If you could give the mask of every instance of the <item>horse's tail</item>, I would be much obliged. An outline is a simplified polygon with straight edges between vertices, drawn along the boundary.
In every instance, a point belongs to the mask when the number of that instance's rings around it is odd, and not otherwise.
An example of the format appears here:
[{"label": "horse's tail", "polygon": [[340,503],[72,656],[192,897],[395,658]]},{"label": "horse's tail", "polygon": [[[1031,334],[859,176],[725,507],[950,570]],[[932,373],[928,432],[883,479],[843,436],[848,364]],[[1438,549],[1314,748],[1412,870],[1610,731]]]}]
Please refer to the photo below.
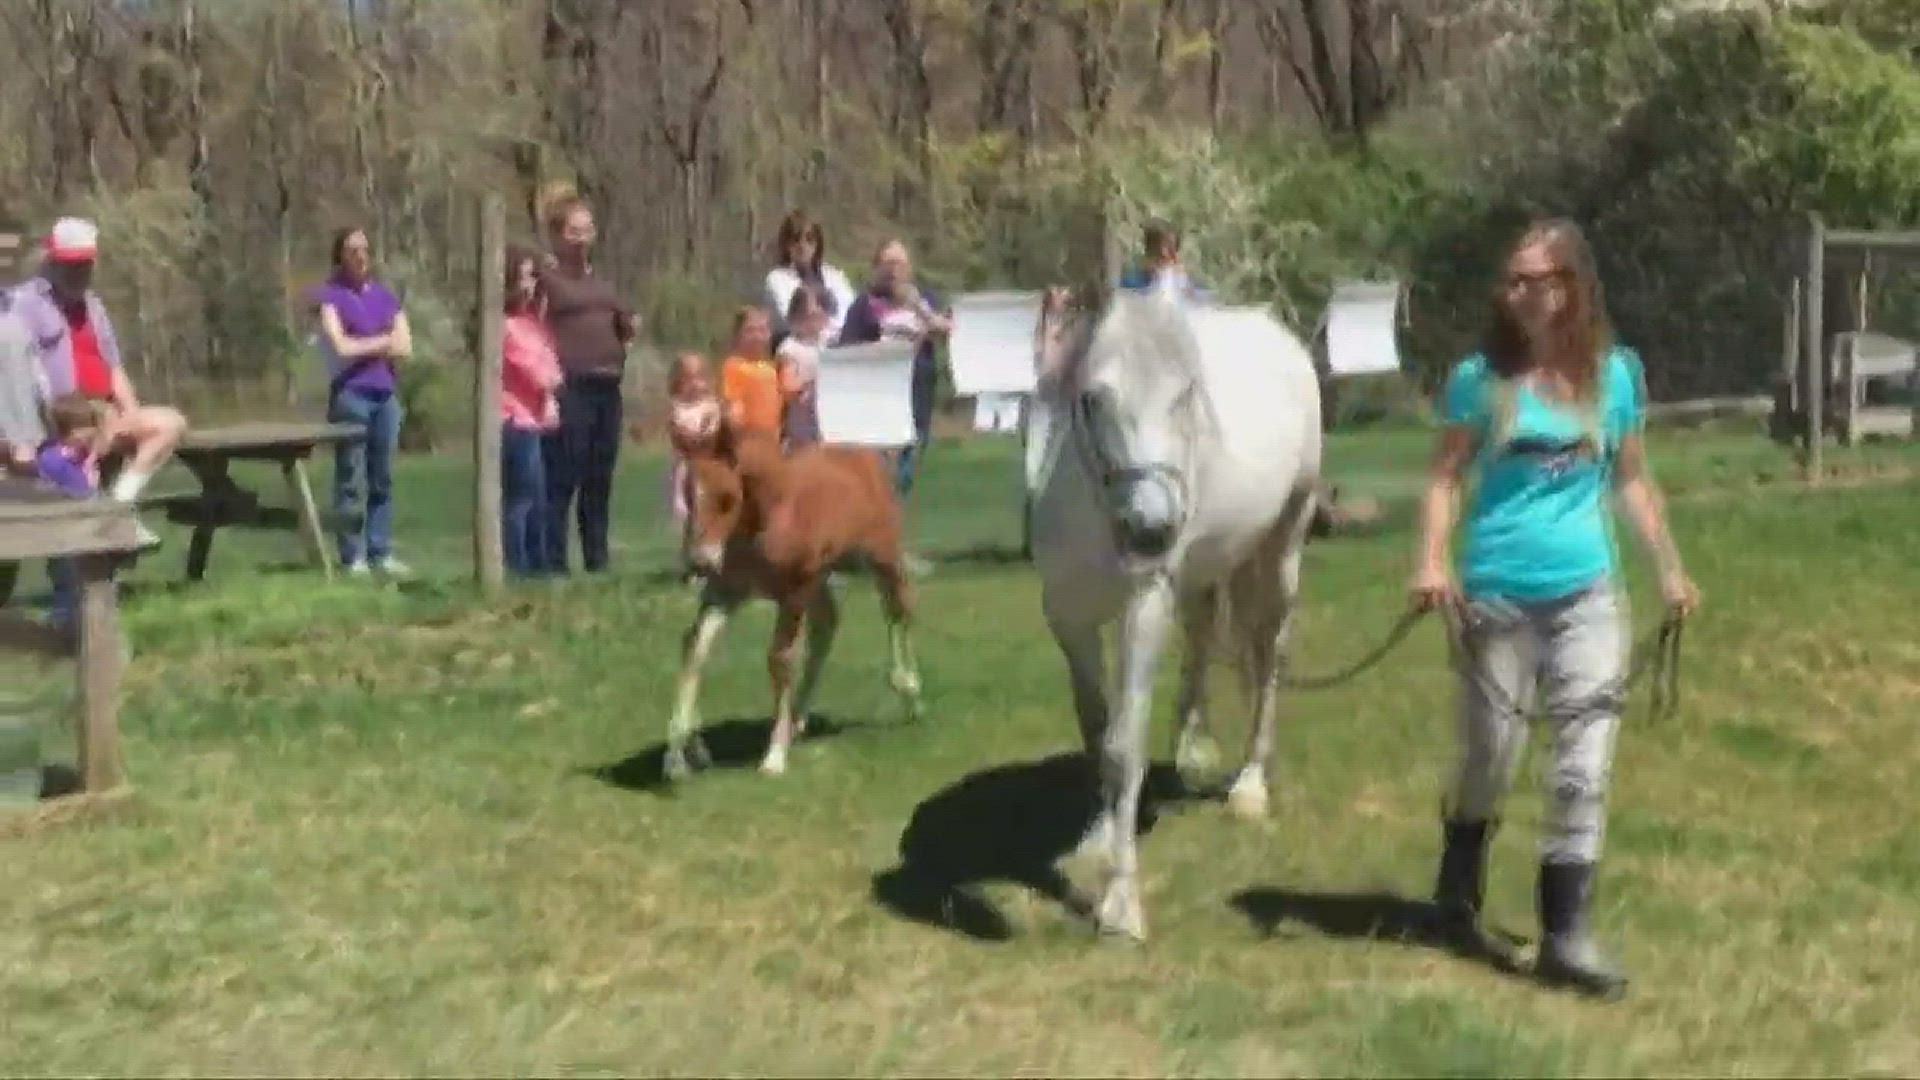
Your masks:
[{"label": "horse's tail", "polygon": [[[1294,504],[1252,558],[1259,560],[1258,573],[1271,575],[1272,597],[1247,597],[1290,606],[1298,604],[1297,587],[1289,590],[1286,584],[1287,563],[1305,544],[1321,513],[1321,507],[1329,501],[1317,481],[1297,490]],[[1260,689],[1261,668],[1253,651],[1257,642],[1254,634],[1241,632],[1243,627],[1252,627],[1263,633],[1279,634],[1281,626],[1264,627],[1259,624],[1265,613],[1237,611],[1234,586],[1240,583],[1242,570],[1216,588],[1215,616],[1212,628],[1211,657],[1228,661],[1236,672],[1242,692],[1250,698]],[[1284,620],[1289,614],[1283,606],[1270,617]],[[1285,657],[1276,657],[1276,662],[1284,665]],[[1276,667],[1275,677],[1283,675]]]}]

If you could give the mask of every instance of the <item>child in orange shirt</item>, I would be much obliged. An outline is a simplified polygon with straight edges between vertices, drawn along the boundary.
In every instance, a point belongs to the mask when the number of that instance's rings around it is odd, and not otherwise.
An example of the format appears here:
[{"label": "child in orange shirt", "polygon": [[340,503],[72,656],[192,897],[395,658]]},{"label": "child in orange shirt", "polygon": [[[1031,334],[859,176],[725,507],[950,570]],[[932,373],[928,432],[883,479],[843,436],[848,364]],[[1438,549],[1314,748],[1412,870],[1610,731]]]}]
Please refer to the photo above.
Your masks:
[{"label": "child in orange shirt", "polygon": [[735,317],[731,352],[721,367],[721,397],[725,404],[729,423],[736,431],[763,434],[777,439],[781,436],[785,397],[777,365],[771,353],[771,322],[768,313],[761,308],[749,306],[740,309]]}]

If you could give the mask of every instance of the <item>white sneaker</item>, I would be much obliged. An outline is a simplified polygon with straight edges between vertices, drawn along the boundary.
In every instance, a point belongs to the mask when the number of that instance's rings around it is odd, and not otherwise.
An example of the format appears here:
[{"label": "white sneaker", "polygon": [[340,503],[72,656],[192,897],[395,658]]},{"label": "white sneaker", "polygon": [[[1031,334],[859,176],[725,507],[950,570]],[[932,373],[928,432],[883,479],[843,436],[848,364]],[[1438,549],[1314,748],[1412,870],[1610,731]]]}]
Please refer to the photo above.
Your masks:
[{"label": "white sneaker", "polygon": [[136,537],[139,544],[144,547],[158,543],[159,537],[144,525],[136,520]]},{"label": "white sneaker", "polygon": [[396,558],[388,557],[374,560],[371,565],[374,572],[386,577],[400,579],[411,577],[412,573],[411,569]]},{"label": "white sneaker", "polygon": [[348,576],[361,577],[369,576],[371,572],[366,561],[353,561],[344,565],[343,570]]},{"label": "white sneaker", "polygon": [[910,553],[902,553],[902,566],[908,576],[916,578],[923,578],[929,576],[933,570],[933,566],[930,561],[916,554]]}]

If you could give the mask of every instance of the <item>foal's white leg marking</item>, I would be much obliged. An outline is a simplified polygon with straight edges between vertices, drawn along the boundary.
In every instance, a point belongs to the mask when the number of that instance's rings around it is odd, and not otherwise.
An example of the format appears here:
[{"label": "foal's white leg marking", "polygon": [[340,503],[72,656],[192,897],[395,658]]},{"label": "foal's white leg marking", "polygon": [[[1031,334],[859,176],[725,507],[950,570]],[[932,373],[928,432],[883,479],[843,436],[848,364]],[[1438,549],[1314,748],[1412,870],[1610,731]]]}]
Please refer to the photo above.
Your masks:
[{"label": "foal's white leg marking", "polygon": [[1184,599],[1181,606],[1184,646],[1181,687],[1177,708],[1180,724],[1175,750],[1175,767],[1183,773],[1205,772],[1218,764],[1218,747],[1208,729],[1207,706],[1207,675],[1219,606],[1217,588],[1208,588]]},{"label": "foal's white leg marking", "polygon": [[795,702],[795,734],[804,734],[821,674],[835,637],[839,623],[837,602],[832,590],[823,583],[808,611],[805,635],[806,658]]},{"label": "foal's white leg marking", "polygon": [[1171,587],[1163,578],[1146,585],[1130,602],[1121,624],[1119,705],[1105,732],[1101,769],[1101,784],[1108,826],[1110,875],[1096,913],[1102,931],[1145,941],[1146,927],[1138,880],[1136,826],[1146,769],[1145,739],[1150,713],[1155,668],[1171,622],[1173,599]]},{"label": "foal's white leg marking", "polygon": [[906,699],[909,706],[917,712],[920,707],[921,684],[915,655],[908,627],[903,622],[893,622],[888,627],[891,667],[889,681],[891,686]]},{"label": "foal's white leg marking", "polygon": [[710,763],[710,756],[698,734],[697,695],[702,670],[714,643],[729,618],[730,608],[725,603],[703,598],[701,608],[683,640],[683,661],[677,684],[676,705],[670,723],[664,769],[667,778],[675,779],[686,776],[695,765],[703,766]]},{"label": "foal's white leg marking", "polygon": [[800,632],[805,609],[795,606],[783,606],[778,613],[774,641],[768,655],[769,669],[774,689],[774,716],[769,745],[760,767],[762,774],[779,775],[786,771],[788,751],[795,730],[793,673],[795,654],[800,644]]},{"label": "foal's white leg marking", "polygon": [[919,720],[924,714],[920,680],[908,625],[910,618],[906,579],[901,565],[896,561],[876,565],[877,580],[887,624],[890,657],[889,684],[903,698],[911,718]]},{"label": "foal's white leg marking", "polygon": [[1248,567],[1248,617],[1242,626],[1257,682],[1255,716],[1246,760],[1228,794],[1229,808],[1245,818],[1265,818],[1269,802],[1268,782],[1281,679],[1286,670],[1299,590],[1300,565],[1315,498],[1310,488],[1294,495],[1270,539],[1255,556],[1261,561]]}]

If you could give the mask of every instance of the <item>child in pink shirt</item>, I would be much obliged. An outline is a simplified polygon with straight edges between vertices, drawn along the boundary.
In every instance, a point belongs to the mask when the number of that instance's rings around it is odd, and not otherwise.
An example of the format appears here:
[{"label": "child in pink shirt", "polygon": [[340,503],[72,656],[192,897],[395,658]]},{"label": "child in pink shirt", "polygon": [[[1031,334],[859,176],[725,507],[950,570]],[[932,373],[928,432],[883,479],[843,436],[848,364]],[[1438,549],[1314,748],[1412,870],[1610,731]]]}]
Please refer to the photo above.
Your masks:
[{"label": "child in pink shirt", "polygon": [[553,567],[547,525],[546,473],[541,436],[559,428],[558,390],[563,378],[551,333],[544,320],[537,255],[518,246],[510,250],[506,265],[506,312],[503,324],[501,408],[503,425],[501,447],[503,554],[508,572],[523,577],[541,574]]},{"label": "child in pink shirt", "polygon": [[[723,404],[713,390],[705,357],[689,352],[677,357],[670,380],[669,440],[675,454],[669,477],[669,501],[672,512],[682,527],[684,557],[693,523],[694,492],[692,474],[687,462],[688,456],[711,448],[718,441],[725,412]],[[685,571],[688,583],[698,580],[689,566]]]}]

